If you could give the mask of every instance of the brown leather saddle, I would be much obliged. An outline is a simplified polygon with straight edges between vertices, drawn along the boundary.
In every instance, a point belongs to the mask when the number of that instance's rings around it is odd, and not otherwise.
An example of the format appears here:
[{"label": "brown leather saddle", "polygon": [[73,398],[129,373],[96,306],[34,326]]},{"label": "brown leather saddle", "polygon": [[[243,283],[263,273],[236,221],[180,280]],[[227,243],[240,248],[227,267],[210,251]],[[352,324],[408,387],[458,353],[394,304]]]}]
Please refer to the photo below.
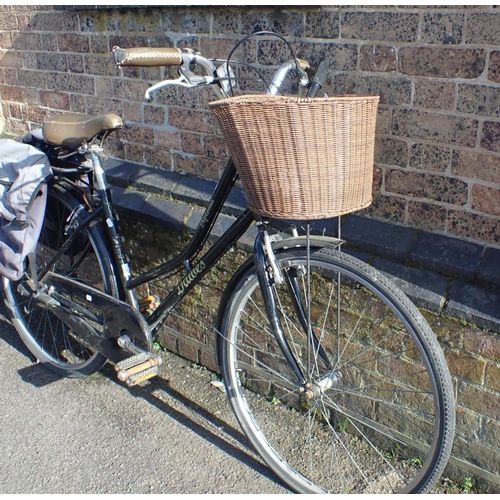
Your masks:
[{"label": "brown leather saddle", "polygon": [[52,116],[45,121],[42,126],[43,137],[49,144],[67,147],[76,147],[90,141],[95,137],[106,132],[122,128],[123,124],[121,117],[113,113],[101,115],[72,114]]}]

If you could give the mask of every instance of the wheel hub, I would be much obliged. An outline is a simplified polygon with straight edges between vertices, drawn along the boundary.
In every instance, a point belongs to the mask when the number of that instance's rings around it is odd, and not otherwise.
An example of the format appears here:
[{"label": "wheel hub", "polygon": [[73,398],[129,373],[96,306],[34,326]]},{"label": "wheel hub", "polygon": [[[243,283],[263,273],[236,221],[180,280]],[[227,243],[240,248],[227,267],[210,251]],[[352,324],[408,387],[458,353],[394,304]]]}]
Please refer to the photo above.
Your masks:
[{"label": "wheel hub", "polygon": [[319,398],[326,391],[334,386],[336,386],[340,383],[342,376],[340,372],[336,370],[332,369],[326,373],[319,379],[313,382],[309,382],[305,384],[305,388],[304,393],[305,397],[309,400],[313,400]]}]

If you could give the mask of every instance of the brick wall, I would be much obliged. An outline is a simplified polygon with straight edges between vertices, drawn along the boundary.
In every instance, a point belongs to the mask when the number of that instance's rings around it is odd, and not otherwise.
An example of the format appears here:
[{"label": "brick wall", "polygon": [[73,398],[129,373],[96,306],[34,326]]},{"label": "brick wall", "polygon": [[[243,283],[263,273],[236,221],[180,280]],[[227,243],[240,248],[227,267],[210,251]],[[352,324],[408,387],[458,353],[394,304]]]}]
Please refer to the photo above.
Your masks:
[{"label": "brick wall", "polygon": [[[192,7],[137,9],[65,9],[39,6],[0,6],[0,89],[7,133],[19,133],[32,128],[53,112],[99,113],[112,110],[123,116],[128,126],[118,141],[111,142],[110,155],[217,179],[226,154],[215,120],[205,107],[211,93],[176,89],[159,93],[150,105],[141,100],[149,81],[156,81],[168,71],[156,68],[117,71],[108,55],[112,46],[163,45],[191,46],[210,56],[224,57],[238,38],[257,29],[272,29],[290,38],[297,53],[315,64],[325,55],[335,62],[327,87],[328,93],[365,92],[381,94],[378,127],[374,203],[365,213],[373,217],[500,247],[500,233],[496,230],[500,214],[500,33],[500,11],[488,6],[397,7],[310,7],[306,8]],[[249,61],[264,66],[280,62],[286,55],[283,45],[271,40],[260,40],[245,54]]]}]

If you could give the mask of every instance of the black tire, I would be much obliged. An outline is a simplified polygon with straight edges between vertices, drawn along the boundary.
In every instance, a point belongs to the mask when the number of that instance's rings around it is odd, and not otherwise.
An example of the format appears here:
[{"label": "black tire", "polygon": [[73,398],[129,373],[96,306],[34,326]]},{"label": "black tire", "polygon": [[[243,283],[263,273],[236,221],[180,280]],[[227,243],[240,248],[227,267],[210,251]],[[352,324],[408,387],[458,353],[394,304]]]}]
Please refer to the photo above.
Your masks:
[{"label": "black tire", "polygon": [[[306,296],[306,286],[310,289],[311,306],[300,320],[287,283],[273,287],[281,324],[292,351],[309,385],[301,384],[286,360],[271,331],[264,307],[255,268],[251,267],[237,284],[227,306],[222,328],[223,341],[222,366],[227,392],[238,420],[253,445],[274,472],[298,493],[346,493],[425,492],[430,490],[440,476],[450,456],[454,433],[454,400],[450,375],[440,346],[426,321],[410,300],[377,271],[360,261],[337,250],[320,250],[307,255],[306,249],[278,250],[276,257],[280,269],[298,285],[302,298]],[[309,349],[306,331],[301,325],[308,317],[317,342],[315,349]],[[318,343],[325,352],[322,360]],[[309,256],[310,274],[306,271]]]},{"label": "black tire", "polygon": [[[107,360],[104,356],[91,350],[78,342],[67,325],[47,308],[41,307],[40,302],[34,299],[26,272],[22,279],[15,283],[3,277],[3,288],[7,306],[11,315],[12,322],[24,343],[38,361],[57,374],[68,377],[76,377],[89,375],[99,370]],[[68,249],[54,265],[52,270],[82,281],[118,298],[119,290],[111,259],[106,246],[102,226],[98,223],[82,231]],[[49,189],[46,212],[36,251],[37,264],[40,268],[53,257],[66,238],[65,231],[70,214],[76,213],[79,221],[88,213],[71,194],[55,184]]]}]

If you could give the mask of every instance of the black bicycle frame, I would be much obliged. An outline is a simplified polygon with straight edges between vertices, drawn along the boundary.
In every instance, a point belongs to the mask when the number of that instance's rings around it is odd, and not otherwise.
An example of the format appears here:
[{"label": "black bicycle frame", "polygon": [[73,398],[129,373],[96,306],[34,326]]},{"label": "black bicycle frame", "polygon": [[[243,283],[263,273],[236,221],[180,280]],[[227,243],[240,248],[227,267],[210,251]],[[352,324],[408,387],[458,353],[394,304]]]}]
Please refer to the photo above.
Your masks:
[{"label": "black bicycle frame", "polygon": [[227,165],[195,232],[188,245],[179,255],[168,261],[129,280],[125,285],[129,290],[166,275],[180,266],[184,266],[187,271],[177,285],[160,303],[148,319],[148,323],[154,333],[176,305],[201,280],[229,249],[233,247],[250,226],[255,219],[254,214],[247,208],[231,226],[201,258],[194,262],[201,249],[205,243],[217,219],[228,196],[238,177],[234,163],[231,159]]},{"label": "black bicycle frame", "polygon": [[[238,176],[234,163],[231,159],[227,165],[195,232],[188,245],[179,255],[135,277],[128,278],[120,263],[126,263],[125,255],[114,224],[106,224],[113,249],[113,254],[122,284],[130,300],[136,301],[131,291],[141,285],[165,276],[181,266],[186,267],[186,273],[177,284],[160,303],[146,321],[150,330],[150,334],[154,335],[162,323],[179,302],[192,290],[211,269],[239,240],[255,220],[255,215],[247,208],[203,256],[194,262],[206,241]],[[299,385],[303,385],[306,381],[285,336],[280,323],[271,290],[272,284],[267,282],[266,260],[262,240],[263,232],[268,228],[266,223],[259,225],[259,233],[254,246],[254,259],[262,291],[267,298],[266,307],[272,330],[287,360],[296,374]],[[109,190],[105,189],[97,193],[102,203],[98,208],[91,212],[85,220],[79,222],[77,230],[71,232],[65,242],[47,266],[40,270],[37,279],[41,280],[59,257],[72,243],[80,231],[102,216],[109,221],[114,219]],[[303,303],[297,288],[293,288],[293,278],[287,275],[287,282],[291,289],[297,311],[303,327],[307,328]],[[318,342],[314,334],[309,332],[311,346],[317,349]],[[320,356],[328,363],[326,355],[320,351]]]}]

